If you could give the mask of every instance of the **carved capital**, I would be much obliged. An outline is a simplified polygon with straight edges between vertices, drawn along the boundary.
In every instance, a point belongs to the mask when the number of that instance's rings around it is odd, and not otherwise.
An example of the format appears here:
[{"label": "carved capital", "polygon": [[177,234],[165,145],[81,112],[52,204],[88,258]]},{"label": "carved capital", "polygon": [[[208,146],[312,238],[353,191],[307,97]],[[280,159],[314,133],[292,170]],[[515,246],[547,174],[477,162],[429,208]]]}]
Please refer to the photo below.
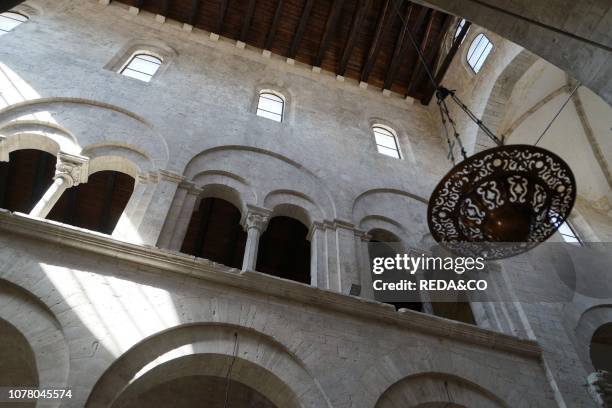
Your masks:
[{"label": "carved capital", "polygon": [[263,232],[267,226],[269,221],[270,217],[269,215],[257,212],[249,212],[246,217],[246,221],[245,222],[247,230],[254,228],[258,230],[259,232]]},{"label": "carved capital", "polygon": [[266,228],[269,221],[271,217],[272,211],[267,209],[247,204],[246,209],[246,215],[242,221],[243,228],[247,231],[252,228],[256,228],[259,232],[263,232]]},{"label": "carved capital", "polygon": [[70,187],[79,185],[81,183],[86,183],[88,179],[88,172],[89,158],[82,156],[73,155],[63,152],[59,152],[56,167],[54,179],[60,178],[60,177],[67,181]]}]

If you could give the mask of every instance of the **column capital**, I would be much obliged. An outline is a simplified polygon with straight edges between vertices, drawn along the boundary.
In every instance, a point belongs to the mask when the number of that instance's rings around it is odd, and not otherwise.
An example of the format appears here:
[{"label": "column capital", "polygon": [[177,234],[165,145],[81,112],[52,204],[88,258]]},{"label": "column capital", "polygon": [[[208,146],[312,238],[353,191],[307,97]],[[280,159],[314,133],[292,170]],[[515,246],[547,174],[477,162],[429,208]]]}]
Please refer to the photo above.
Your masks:
[{"label": "column capital", "polygon": [[86,183],[88,179],[88,174],[89,158],[84,156],[74,155],[62,152],[59,151],[56,165],[56,169],[54,179],[63,178],[68,183],[68,187],[76,186],[82,183]]},{"label": "column capital", "polygon": [[247,213],[244,220],[244,226],[247,231],[254,228],[260,232],[263,232],[266,228],[269,221],[271,217],[271,211],[267,209],[253,206],[247,204]]}]

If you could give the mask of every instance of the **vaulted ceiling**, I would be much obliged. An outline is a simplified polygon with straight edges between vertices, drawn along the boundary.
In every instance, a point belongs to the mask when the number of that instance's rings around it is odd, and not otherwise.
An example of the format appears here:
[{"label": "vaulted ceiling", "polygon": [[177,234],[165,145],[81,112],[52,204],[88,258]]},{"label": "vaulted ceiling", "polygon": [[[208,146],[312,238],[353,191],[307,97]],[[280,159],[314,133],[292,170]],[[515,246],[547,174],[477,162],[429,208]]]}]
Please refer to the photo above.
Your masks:
[{"label": "vaulted ceiling", "polygon": [[438,60],[445,34],[454,20],[451,16],[404,0],[120,0],[125,4],[173,19],[228,38],[346,77],[421,100],[428,101],[433,90],[429,85],[425,71],[420,66],[415,49],[407,33],[409,29],[430,67]]}]

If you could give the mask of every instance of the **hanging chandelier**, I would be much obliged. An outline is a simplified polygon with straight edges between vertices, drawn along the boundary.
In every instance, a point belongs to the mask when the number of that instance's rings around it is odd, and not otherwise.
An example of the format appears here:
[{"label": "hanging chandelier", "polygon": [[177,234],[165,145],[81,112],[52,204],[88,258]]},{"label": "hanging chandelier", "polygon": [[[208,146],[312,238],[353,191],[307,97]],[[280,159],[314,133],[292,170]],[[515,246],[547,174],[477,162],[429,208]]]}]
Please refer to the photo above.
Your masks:
[{"label": "hanging chandelier", "polygon": [[[504,140],[499,138],[466,106],[454,92],[438,84],[411,33],[408,29],[407,34],[434,89],[449,150],[449,158],[455,163],[454,151],[456,145],[464,160],[454,166],[435,188],[429,200],[428,211],[428,225],[433,238],[441,245],[455,253],[464,256],[479,256],[489,259],[506,258],[526,251],[549,239],[569,216],[576,198],[576,182],[571,169],[559,156],[537,145],[579,87],[578,83],[567,100],[539,137],[534,145],[504,145]],[[497,146],[468,157],[446,102],[449,97]],[[395,11],[402,18],[394,0]]]},{"label": "hanging chandelier", "polygon": [[502,145],[471,156],[454,167],[438,184],[431,196],[428,209],[428,224],[434,240],[456,253],[473,256],[481,256],[491,259],[505,258],[529,250],[550,237],[567,218],[573,206],[576,196],[576,185],[572,171],[561,158],[547,150],[531,145]]}]

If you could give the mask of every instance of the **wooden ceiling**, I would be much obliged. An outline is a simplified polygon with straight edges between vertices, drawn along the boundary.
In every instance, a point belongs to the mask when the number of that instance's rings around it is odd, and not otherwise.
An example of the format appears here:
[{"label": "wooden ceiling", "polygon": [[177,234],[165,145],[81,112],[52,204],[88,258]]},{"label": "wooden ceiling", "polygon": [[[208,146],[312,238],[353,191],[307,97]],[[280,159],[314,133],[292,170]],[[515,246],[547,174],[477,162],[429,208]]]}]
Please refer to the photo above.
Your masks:
[{"label": "wooden ceiling", "polygon": [[445,34],[453,20],[451,16],[404,0],[120,0],[125,4],[173,19],[273,53],[384,89],[427,102],[434,90],[428,83],[426,74],[419,63],[415,49],[406,32],[409,29],[431,67],[438,59]]}]

